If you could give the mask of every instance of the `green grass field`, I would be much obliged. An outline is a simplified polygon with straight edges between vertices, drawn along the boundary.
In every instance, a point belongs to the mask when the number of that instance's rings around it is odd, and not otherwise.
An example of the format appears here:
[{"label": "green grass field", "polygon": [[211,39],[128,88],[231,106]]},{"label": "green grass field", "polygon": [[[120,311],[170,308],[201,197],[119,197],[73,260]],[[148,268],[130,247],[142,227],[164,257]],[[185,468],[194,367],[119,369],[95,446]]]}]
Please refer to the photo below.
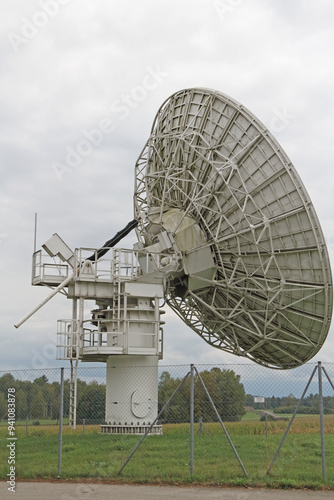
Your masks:
[{"label": "green grass field", "polygon": [[[268,440],[265,435],[265,423],[259,421],[258,414],[253,414],[254,418],[249,418],[239,422],[225,424],[249,477],[246,478],[219,424],[215,423],[206,423],[202,434],[198,433],[198,424],[195,425],[194,447],[194,473],[190,478],[189,424],[163,425],[163,436],[148,436],[119,477],[117,473],[140,439],[139,436],[100,435],[98,426],[86,426],[84,435],[80,425],[75,431],[64,426],[63,437],[62,470],[61,478],[68,479],[97,478],[104,481],[114,481],[179,484],[193,482],[204,484],[255,485],[278,487],[295,487],[320,488],[325,486],[334,489],[334,416],[325,416],[327,481],[322,480],[321,451],[319,428],[319,417],[296,417],[279,455],[269,475],[266,472],[288,424],[286,421],[268,422]],[[58,426],[37,425],[29,427],[27,437],[25,426],[17,426],[16,465],[17,479],[44,479],[57,478],[58,450]],[[7,462],[8,452],[6,447],[8,434],[6,428],[1,426],[0,473],[1,479],[5,479],[10,468]]]}]

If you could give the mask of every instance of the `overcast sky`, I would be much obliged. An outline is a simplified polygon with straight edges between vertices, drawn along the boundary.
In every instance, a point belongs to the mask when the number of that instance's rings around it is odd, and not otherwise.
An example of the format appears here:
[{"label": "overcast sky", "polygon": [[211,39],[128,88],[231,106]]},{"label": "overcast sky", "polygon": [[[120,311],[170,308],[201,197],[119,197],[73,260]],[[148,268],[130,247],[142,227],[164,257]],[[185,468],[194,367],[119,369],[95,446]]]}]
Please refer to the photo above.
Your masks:
[{"label": "overcast sky", "polygon": [[[334,2],[330,0],[171,0],[167,2],[148,0],[98,0],[0,0],[2,10],[0,50],[0,130],[1,152],[0,242],[1,262],[0,369],[36,368],[53,367],[66,364],[55,359],[56,320],[71,317],[71,303],[63,296],[57,296],[16,331],[13,325],[49,293],[44,287],[31,287],[31,261],[34,237],[34,213],[38,213],[37,249],[56,231],[72,247],[99,247],[133,218],[134,165],[148,137],[154,117],[162,102],[177,90],[197,86],[217,89],[239,101],[257,116],[273,133],[291,159],[310,195],[320,219],[332,261],[334,256],[334,139]],[[239,363],[245,361],[209,346],[169,311],[165,327],[164,364],[205,363]],[[314,360],[334,361],[333,326],[324,347]],[[134,235],[123,241],[122,245],[132,249]],[[89,140],[91,147],[85,149],[82,142]]]}]

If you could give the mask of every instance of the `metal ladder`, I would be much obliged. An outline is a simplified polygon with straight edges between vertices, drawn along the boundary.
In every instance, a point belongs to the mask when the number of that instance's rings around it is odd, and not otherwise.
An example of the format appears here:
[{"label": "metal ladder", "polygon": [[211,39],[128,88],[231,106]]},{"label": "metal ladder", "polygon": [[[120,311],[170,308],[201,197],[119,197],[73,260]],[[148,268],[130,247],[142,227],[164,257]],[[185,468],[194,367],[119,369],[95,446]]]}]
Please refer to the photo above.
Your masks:
[{"label": "metal ladder", "polygon": [[69,407],[69,427],[75,429],[76,427],[77,394],[77,375],[78,359],[74,360],[74,367],[73,365],[73,361],[71,358],[70,363],[71,367],[70,384]]}]

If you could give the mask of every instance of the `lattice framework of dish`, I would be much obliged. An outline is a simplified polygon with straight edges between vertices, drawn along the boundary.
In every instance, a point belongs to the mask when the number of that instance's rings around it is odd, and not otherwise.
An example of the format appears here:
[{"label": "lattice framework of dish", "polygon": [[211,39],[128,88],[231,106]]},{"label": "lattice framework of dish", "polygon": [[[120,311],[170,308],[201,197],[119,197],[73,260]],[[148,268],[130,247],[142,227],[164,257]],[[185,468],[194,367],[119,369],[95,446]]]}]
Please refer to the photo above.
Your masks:
[{"label": "lattice framework of dish", "polygon": [[[316,212],[301,180],[289,158],[272,135],[257,118],[238,102],[219,92],[201,88],[193,88],[176,92],[164,102],[156,115],[149,138],[136,164],[136,180],[134,202],[136,217],[143,213],[159,213],[160,223],[168,210],[177,210],[198,223],[206,239],[204,245],[210,248],[216,267],[214,276],[204,282],[202,288],[191,290],[187,285],[187,276],[170,278],[166,286],[166,299],[171,308],[197,333],[212,346],[240,356],[245,356],[263,365],[275,368],[293,368],[310,360],[323,345],[329,329],[332,312],[332,281],[328,252]],[[147,234],[147,220],[138,225],[138,238],[145,243]],[[180,297],[180,286],[184,290]]]}]

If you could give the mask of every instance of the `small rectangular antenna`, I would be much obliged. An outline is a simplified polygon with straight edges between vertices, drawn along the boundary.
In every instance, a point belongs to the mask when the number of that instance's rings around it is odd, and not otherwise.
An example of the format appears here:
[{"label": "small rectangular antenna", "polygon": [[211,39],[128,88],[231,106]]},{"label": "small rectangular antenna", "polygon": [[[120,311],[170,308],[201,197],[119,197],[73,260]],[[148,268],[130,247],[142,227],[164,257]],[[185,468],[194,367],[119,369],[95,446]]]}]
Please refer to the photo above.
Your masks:
[{"label": "small rectangular antenna", "polygon": [[34,253],[36,252],[36,248],[37,232],[37,212],[35,213],[35,217],[34,234]]}]

